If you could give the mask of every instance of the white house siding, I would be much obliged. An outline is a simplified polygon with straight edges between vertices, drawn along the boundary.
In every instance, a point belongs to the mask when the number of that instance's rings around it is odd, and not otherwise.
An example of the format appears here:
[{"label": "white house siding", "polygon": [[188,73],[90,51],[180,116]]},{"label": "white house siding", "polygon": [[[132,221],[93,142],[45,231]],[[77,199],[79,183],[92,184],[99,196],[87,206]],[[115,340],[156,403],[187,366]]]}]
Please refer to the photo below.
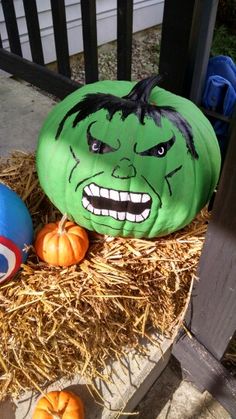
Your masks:
[{"label": "white house siding", "polygon": [[[116,33],[117,29],[116,20],[116,14],[117,0],[96,0],[97,14],[97,26],[98,46],[116,39]],[[162,23],[164,0],[134,0],[134,10],[133,33]],[[69,50],[70,56],[83,51],[82,28],[80,1],[76,0],[65,0],[66,8],[66,13],[68,32]],[[55,46],[53,32],[52,19],[50,7],[50,0],[37,0],[37,5],[39,14],[39,18],[45,63],[49,63],[56,60]],[[27,32],[26,21],[24,15],[24,10],[22,0],[14,0],[17,19],[23,55],[26,59],[31,59],[31,55]],[[0,31],[4,48],[9,49],[9,44],[0,0]]]}]

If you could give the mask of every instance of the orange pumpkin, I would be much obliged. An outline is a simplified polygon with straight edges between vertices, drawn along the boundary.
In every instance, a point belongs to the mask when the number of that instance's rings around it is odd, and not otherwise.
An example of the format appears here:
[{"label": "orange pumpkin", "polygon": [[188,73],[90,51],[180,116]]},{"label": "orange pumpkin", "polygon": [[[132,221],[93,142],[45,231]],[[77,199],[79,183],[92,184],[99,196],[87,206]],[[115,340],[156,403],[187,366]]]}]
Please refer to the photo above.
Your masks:
[{"label": "orange pumpkin", "polygon": [[64,215],[60,222],[50,223],[44,226],[37,234],[34,246],[36,253],[40,259],[54,266],[69,266],[80,262],[84,257],[89,245],[88,237],[86,231],[81,227],[70,221],[67,221],[66,215]]},{"label": "orange pumpkin", "polygon": [[36,405],[33,415],[32,419],[84,419],[84,408],[82,400],[76,395],[68,391],[52,391],[48,393],[44,397],[40,398]]}]

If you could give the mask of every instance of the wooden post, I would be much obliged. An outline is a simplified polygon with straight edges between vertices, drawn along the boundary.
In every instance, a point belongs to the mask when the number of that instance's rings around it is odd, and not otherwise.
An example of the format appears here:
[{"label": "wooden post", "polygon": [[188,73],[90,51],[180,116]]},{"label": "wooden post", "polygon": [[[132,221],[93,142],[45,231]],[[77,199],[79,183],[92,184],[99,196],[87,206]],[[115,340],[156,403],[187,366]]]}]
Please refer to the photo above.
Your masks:
[{"label": "wooden post", "polygon": [[81,8],[82,20],[83,40],[84,50],[85,74],[86,83],[90,83],[94,82],[98,80],[98,57],[97,34],[96,6],[96,0],[81,0],[80,4]]},{"label": "wooden post", "polygon": [[162,30],[159,71],[164,77],[162,86],[172,92],[189,98],[197,104],[201,104],[201,98],[212,40],[218,4],[218,0],[165,0]]},{"label": "wooden post", "polygon": [[192,331],[197,339],[219,360],[223,357],[225,351],[236,329],[236,115],[235,117],[232,126],[228,149],[220,182],[213,209],[213,215],[207,232],[206,239],[199,265],[198,275],[200,279],[193,292],[190,326]]},{"label": "wooden post", "polygon": [[132,53],[132,38],[133,16],[133,0],[117,0],[117,80],[131,80],[131,75]]},{"label": "wooden post", "polygon": [[225,368],[208,352],[204,346],[199,343],[197,339],[185,335],[180,337],[173,349],[173,353],[180,363],[185,377],[189,381],[194,383],[194,385],[198,387],[200,391],[207,389],[210,394],[219,401],[232,416],[232,419],[236,418],[235,414],[236,410],[236,381],[232,376],[229,371]]},{"label": "wooden post", "polygon": [[164,77],[162,85],[165,89],[177,94],[183,94],[184,83],[188,64],[189,42],[191,32],[194,10],[195,0],[165,0],[164,9],[160,54],[159,67],[159,73]]}]

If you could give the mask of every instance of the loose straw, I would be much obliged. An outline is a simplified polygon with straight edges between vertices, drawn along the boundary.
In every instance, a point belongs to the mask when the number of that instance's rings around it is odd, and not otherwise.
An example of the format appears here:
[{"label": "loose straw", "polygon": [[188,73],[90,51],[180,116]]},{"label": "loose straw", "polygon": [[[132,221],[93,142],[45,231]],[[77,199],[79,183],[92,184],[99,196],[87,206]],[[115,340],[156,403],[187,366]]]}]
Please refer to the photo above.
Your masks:
[{"label": "loose straw", "polygon": [[[184,315],[188,306],[209,217],[208,213],[204,209],[191,224],[184,229],[167,237],[154,240],[112,238],[89,232],[90,246],[85,259],[80,265],[63,268],[52,267],[38,260],[32,247],[27,261],[15,277],[0,287],[0,397],[11,395],[17,396],[25,389],[44,390],[45,386],[63,376],[68,378],[76,374],[82,374],[88,380],[93,380],[97,377],[105,381],[109,379],[103,368],[108,359],[121,359],[123,355],[132,348],[145,356],[146,350],[142,343],[142,336],[158,346],[165,336],[174,339],[183,322]],[[24,199],[32,216],[35,232],[46,223],[61,219],[61,215],[46,198],[38,183],[33,155],[17,152],[7,159],[0,159],[0,181],[10,186]],[[153,330],[160,334],[160,339],[154,339],[151,334]]]}]

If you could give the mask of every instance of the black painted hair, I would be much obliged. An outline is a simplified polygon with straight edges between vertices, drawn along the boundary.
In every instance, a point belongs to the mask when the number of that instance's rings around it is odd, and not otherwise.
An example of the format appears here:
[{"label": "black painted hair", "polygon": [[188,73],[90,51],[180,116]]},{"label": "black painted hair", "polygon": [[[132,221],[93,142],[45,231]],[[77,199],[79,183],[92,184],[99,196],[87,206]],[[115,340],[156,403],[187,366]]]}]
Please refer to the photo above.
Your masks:
[{"label": "black painted hair", "polygon": [[75,105],[68,111],[59,124],[55,138],[57,141],[62,131],[65,123],[65,121],[72,115],[76,114],[72,124],[73,128],[77,126],[78,123],[90,115],[102,109],[106,110],[108,120],[112,119],[115,113],[121,112],[121,119],[124,120],[131,114],[136,115],[141,124],[145,125],[145,118],[152,118],[157,126],[161,127],[161,118],[164,117],[170,120],[175,127],[181,132],[185,139],[188,152],[196,159],[198,159],[198,155],[194,144],[192,131],[191,127],[184,117],[171,106],[159,106],[148,102],[151,90],[160,83],[161,77],[159,76],[152,76],[138,82],[126,96],[118,97],[111,94],[95,93],[87,94],[80,102]]}]

